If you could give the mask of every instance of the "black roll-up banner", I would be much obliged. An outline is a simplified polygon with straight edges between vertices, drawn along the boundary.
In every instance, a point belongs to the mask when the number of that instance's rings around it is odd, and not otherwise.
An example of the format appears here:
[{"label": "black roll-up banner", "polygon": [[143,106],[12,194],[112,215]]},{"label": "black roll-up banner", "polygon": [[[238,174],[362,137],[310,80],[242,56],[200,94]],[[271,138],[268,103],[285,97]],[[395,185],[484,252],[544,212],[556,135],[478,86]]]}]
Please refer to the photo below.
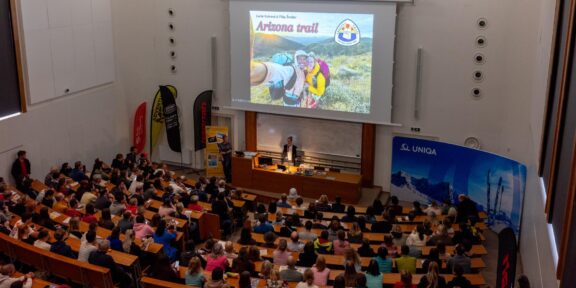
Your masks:
[{"label": "black roll-up banner", "polygon": [[181,152],[181,145],[180,128],[178,115],[178,111],[175,99],[177,92],[176,88],[172,86],[160,86],[160,88],[163,106],[164,118],[168,143],[171,150],[177,152]]},{"label": "black roll-up banner", "polygon": [[496,287],[501,288],[510,288],[514,287],[516,267],[517,253],[517,244],[515,234],[512,228],[505,228],[498,234],[499,242],[498,262],[497,275],[497,280]]},{"label": "black roll-up banner", "polygon": [[205,127],[211,125],[211,118],[212,100],[213,90],[207,90],[198,95],[195,101],[194,106],[193,114],[194,120],[194,133],[195,151],[201,150],[206,148],[206,131]]}]

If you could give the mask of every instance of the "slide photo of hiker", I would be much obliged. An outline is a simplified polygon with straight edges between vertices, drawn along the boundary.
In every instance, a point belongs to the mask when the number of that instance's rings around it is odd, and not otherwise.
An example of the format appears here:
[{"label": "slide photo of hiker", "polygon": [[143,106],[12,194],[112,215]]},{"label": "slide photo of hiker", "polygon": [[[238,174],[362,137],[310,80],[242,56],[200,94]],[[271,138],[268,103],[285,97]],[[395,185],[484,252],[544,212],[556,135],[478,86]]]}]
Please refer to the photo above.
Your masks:
[{"label": "slide photo of hiker", "polygon": [[373,30],[374,16],[369,14],[317,13],[293,12],[250,11],[250,49],[251,53],[250,70],[250,80],[251,84],[250,103],[357,113],[370,114],[372,70]]}]

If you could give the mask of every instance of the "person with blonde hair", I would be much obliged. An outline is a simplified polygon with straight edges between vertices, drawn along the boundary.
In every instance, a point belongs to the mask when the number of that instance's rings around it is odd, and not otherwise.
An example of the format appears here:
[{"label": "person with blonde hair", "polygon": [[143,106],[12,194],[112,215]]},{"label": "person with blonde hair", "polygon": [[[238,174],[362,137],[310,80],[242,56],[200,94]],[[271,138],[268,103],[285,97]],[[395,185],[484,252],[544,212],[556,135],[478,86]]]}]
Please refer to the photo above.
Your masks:
[{"label": "person with blonde hair", "polygon": [[227,259],[233,260],[237,258],[238,256],[239,255],[235,253],[233,244],[231,241],[227,241],[225,244],[224,248]]},{"label": "person with blonde hair", "polygon": [[361,269],[361,261],[359,256],[357,252],[352,248],[346,248],[344,252],[344,264],[348,263],[352,263],[354,265],[355,269],[355,271],[360,271]]},{"label": "person with blonde hair", "polygon": [[270,272],[270,277],[266,279],[266,282],[265,287],[268,288],[287,288],[288,286],[287,282],[281,279],[281,277],[280,272],[276,269],[272,269]]},{"label": "person with blonde hair", "polygon": [[433,261],[428,265],[428,270],[427,274],[423,277],[421,277],[419,284],[416,286],[419,288],[442,288],[446,287],[446,282],[444,278],[445,277],[440,276],[439,273],[439,267],[437,262]]},{"label": "person with blonde hair", "polygon": [[296,286],[296,288],[318,288],[318,286],[314,283],[315,275],[311,269],[306,269],[303,275],[303,281],[298,283]]},{"label": "person with blonde hair", "polygon": [[206,259],[207,262],[205,270],[209,272],[215,270],[213,269],[219,268],[225,271],[226,269],[229,265],[227,258],[224,254],[224,250],[222,244],[218,243],[215,243],[212,249],[212,253],[207,256]]},{"label": "person with blonde hair", "polygon": [[261,270],[259,274],[259,277],[263,279],[269,279],[271,276],[272,271],[274,268],[273,264],[270,261],[266,260],[262,263],[262,265]]},{"label": "person with blonde hair", "polygon": [[191,286],[202,287],[204,283],[206,280],[204,276],[202,267],[200,259],[196,256],[192,258],[191,258],[188,265],[188,268],[185,273],[185,284],[189,286]]},{"label": "person with blonde hair", "polygon": [[322,194],[318,200],[316,202],[315,207],[317,211],[325,212],[329,212],[331,211],[331,207],[329,203],[328,197],[326,194]]},{"label": "person with blonde hair", "polygon": [[324,257],[322,256],[318,256],[315,264],[311,269],[312,272],[314,277],[313,283],[318,286],[326,286],[327,284],[330,273],[330,269],[326,267],[326,261]]},{"label": "person with blonde hair", "polygon": [[348,241],[350,241],[352,243],[361,243],[363,239],[363,234],[362,230],[359,225],[358,222],[353,222],[348,232]]}]

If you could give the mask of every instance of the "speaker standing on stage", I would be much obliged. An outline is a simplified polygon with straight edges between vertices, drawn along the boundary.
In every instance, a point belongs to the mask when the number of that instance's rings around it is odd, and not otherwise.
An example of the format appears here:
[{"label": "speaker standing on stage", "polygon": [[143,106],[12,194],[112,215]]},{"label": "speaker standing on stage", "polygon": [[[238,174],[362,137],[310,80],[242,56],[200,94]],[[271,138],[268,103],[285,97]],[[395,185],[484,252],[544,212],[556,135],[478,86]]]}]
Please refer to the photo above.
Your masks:
[{"label": "speaker standing on stage", "polygon": [[218,144],[219,151],[221,155],[221,159],[226,180],[227,183],[231,183],[231,163],[232,147],[228,140],[227,134],[222,137],[223,142]]},{"label": "speaker standing on stage", "polygon": [[293,145],[293,138],[294,137],[290,136],[287,138],[287,142],[288,143],[283,146],[282,158],[282,162],[291,162],[294,166],[296,165],[297,151],[297,146]]}]

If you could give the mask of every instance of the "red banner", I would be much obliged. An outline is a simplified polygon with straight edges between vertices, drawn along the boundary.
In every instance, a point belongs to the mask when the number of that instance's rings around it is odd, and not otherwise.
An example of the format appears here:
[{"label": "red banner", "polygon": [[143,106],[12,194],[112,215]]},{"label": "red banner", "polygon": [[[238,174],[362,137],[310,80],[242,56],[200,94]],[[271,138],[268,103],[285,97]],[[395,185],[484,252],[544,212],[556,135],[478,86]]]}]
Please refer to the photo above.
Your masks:
[{"label": "red banner", "polygon": [[134,119],[133,140],[133,145],[136,149],[137,153],[141,153],[144,149],[146,141],[146,101],[137,108]]}]

